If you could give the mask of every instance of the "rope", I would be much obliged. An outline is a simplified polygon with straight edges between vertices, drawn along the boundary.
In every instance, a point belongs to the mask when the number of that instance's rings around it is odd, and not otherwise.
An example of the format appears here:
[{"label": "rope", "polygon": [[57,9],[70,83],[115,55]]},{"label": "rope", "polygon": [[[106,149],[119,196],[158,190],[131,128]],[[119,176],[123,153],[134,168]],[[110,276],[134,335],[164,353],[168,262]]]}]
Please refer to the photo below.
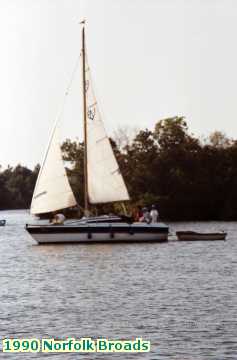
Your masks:
[{"label": "rope", "polygon": [[61,110],[59,110],[59,112],[56,118],[56,124],[54,125],[57,125],[62,116],[65,106],[67,98],[68,95],[71,89],[75,74],[79,65],[80,57],[81,57],[81,53],[77,56],[76,62],[71,75],[68,82],[68,85],[64,94],[64,97],[61,106]]}]

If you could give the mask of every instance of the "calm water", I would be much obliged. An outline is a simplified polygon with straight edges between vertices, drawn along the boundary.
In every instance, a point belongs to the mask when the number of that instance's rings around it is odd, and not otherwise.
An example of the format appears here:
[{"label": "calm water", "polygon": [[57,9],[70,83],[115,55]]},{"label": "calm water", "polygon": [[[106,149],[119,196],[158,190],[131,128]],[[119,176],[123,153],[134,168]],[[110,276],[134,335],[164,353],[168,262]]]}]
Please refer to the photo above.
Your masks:
[{"label": "calm water", "polygon": [[[29,221],[29,215],[23,211],[16,212],[0,212],[0,218],[7,219],[8,224],[0,229],[0,337],[44,337],[59,338],[88,336],[95,338],[126,339],[141,337],[151,341],[152,352],[142,354],[93,354],[83,355],[67,354],[50,354],[58,359],[151,359],[158,360],[169,359],[176,360],[237,359],[237,223],[188,223],[170,224],[171,232],[179,229],[216,230],[228,230],[228,241],[180,243],[174,241],[164,244],[86,245],[37,246],[24,230],[24,223]],[[1,354],[1,358],[49,358],[47,354]]]}]

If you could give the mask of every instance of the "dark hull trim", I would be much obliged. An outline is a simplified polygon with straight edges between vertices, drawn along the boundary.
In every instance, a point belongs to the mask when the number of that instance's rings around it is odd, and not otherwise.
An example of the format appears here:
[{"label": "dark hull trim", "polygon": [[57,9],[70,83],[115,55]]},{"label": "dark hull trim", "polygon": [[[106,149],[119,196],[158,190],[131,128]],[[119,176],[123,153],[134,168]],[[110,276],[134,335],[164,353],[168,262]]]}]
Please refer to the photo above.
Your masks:
[{"label": "dark hull trim", "polygon": [[154,227],[128,226],[108,226],[104,227],[100,226],[99,227],[89,226],[56,226],[58,225],[52,226],[42,226],[26,225],[26,230],[31,234],[44,234],[79,233],[95,233],[99,234],[104,233],[130,233],[128,234],[141,233],[156,234],[157,232],[165,234],[168,234],[168,227],[152,228]]}]

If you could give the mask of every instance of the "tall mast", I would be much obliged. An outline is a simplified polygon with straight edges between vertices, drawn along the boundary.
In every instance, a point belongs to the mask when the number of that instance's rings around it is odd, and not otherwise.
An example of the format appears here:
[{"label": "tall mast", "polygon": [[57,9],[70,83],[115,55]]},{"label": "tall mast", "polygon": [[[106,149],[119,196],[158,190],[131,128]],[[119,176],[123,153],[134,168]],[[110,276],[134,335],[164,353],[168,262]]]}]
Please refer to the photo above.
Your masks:
[{"label": "tall mast", "polygon": [[83,24],[82,31],[82,69],[83,89],[83,113],[84,133],[84,209],[84,215],[88,217],[88,177],[87,156],[87,112],[86,91],[86,69],[85,48],[85,28]]}]

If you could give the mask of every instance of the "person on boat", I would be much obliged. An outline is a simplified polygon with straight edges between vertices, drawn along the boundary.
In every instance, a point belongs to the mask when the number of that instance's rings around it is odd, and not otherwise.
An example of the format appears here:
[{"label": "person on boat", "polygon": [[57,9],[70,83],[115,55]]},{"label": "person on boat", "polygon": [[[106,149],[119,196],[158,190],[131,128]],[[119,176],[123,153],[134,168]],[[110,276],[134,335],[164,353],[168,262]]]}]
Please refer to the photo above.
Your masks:
[{"label": "person on boat", "polygon": [[60,213],[56,213],[56,215],[55,213],[51,222],[52,224],[57,225],[63,225],[65,220],[65,218],[64,214]]},{"label": "person on boat", "polygon": [[135,222],[139,222],[141,217],[143,216],[142,210],[141,206],[137,206],[137,208],[133,210],[132,215],[133,221]]},{"label": "person on boat", "polygon": [[139,220],[139,222],[144,222],[150,224],[152,219],[151,218],[149,211],[147,207],[144,207],[142,210],[142,215]]},{"label": "person on boat", "polygon": [[151,219],[151,223],[157,223],[159,218],[159,213],[155,205],[152,205],[150,213]]}]

